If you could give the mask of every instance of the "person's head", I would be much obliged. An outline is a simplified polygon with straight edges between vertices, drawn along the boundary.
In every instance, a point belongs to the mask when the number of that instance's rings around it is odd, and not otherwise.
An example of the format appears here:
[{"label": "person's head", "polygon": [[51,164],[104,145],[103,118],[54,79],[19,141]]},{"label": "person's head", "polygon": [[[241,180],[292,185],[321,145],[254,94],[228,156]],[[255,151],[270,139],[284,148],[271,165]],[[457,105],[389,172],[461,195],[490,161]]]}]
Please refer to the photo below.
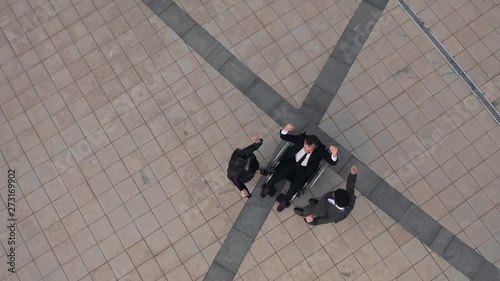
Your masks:
[{"label": "person's head", "polygon": [[310,136],[306,136],[305,140],[304,141],[304,149],[306,152],[307,153],[312,153],[317,146],[318,146],[319,140],[316,136],[312,136],[312,135]]},{"label": "person's head", "polygon": [[334,197],[335,205],[341,208],[344,208],[348,206],[349,204],[349,197],[347,191],[343,189],[336,189],[334,193]]}]

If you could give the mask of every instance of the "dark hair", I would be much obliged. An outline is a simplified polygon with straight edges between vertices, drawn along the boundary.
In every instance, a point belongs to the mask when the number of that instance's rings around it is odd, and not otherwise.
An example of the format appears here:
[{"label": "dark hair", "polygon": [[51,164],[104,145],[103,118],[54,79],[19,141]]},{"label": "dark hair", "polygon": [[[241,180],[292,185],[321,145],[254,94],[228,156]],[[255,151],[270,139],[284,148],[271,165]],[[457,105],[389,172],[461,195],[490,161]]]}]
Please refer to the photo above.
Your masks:
[{"label": "dark hair", "polygon": [[307,135],[305,138],[305,143],[308,145],[315,145],[313,146],[317,147],[319,143],[319,139],[316,136],[312,135]]},{"label": "dark hair", "polygon": [[349,197],[347,191],[343,189],[336,189],[334,193],[334,199],[337,206],[343,208],[348,206],[349,204]]}]

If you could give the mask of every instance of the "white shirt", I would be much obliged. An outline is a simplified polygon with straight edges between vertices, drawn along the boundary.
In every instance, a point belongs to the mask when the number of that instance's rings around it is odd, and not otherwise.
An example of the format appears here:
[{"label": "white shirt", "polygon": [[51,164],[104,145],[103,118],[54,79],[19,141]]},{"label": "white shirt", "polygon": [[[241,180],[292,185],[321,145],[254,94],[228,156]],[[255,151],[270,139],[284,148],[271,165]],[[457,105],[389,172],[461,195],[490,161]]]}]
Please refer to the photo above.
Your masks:
[{"label": "white shirt", "polygon": [[[297,163],[303,156],[306,153],[304,148],[303,147],[300,151],[295,154],[295,159]],[[300,165],[306,167],[311,154],[307,154],[305,159],[304,160]],[[289,132],[283,129],[281,131],[282,136],[283,135],[287,135],[288,133]],[[337,157],[333,157],[333,156],[331,157],[333,161],[337,161]]]},{"label": "white shirt", "polygon": [[341,207],[337,206],[333,198],[329,198],[326,200],[340,210],[344,211],[346,209],[345,207]]}]

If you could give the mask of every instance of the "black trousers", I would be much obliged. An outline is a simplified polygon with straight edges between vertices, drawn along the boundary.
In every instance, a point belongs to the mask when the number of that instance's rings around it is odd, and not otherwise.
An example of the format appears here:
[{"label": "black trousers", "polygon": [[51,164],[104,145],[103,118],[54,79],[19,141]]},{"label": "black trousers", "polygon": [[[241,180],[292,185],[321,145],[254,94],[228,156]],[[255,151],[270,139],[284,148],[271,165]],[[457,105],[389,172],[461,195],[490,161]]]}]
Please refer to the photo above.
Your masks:
[{"label": "black trousers", "polygon": [[269,179],[268,186],[272,189],[274,189],[274,185],[280,181],[286,178],[290,178],[291,180],[290,187],[288,191],[285,195],[285,200],[288,201],[292,198],[295,193],[303,187],[306,182],[308,177],[306,167],[300,166],[294,161],[284,161],[279,164],[276,168],[276,172],[270,180]]}]

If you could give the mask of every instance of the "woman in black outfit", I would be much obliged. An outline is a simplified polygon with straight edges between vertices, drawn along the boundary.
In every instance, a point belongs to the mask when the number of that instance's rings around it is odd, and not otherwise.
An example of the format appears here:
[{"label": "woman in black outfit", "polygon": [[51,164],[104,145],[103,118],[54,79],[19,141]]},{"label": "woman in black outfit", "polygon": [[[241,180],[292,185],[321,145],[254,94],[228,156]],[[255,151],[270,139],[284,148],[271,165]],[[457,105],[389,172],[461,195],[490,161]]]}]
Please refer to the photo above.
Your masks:
[{"label": "woman in black outfit", "polygon": [[267,172],[263,169],[260,168],[258,160],[253,152],[259,148],[263,144],[263,140],[257,136],[251,138],[254,143],[247,147],[243,149],[236,149],[231,156],[229,163],[227,172],[227,176],[240,191],[242,196],[249,198],[251,197],[251,195],[245,184],[251,180],[254,176],[256,172],[258,172],[264,175],[267,175]]}]

